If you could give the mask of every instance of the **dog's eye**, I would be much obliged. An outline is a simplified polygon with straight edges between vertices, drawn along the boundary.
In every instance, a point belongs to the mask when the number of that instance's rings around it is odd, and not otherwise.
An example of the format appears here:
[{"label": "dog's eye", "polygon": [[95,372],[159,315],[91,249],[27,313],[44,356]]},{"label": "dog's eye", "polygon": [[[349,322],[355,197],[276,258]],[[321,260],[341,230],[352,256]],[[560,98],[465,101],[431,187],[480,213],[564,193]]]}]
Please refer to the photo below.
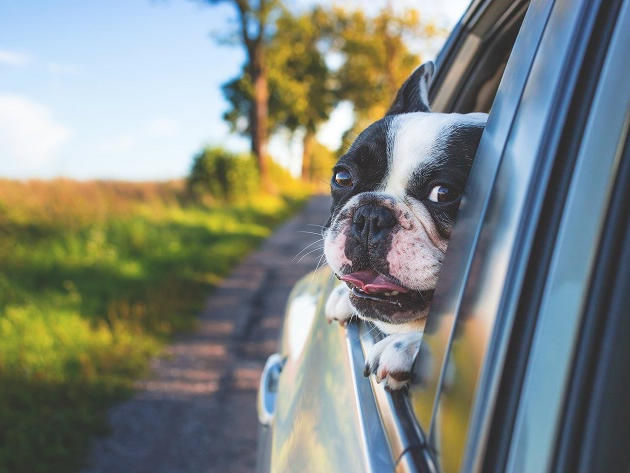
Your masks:
[{"label": "dog's eye", "polygon": [[433,202],[440,203],[446,203],[454,201],[460,194],[456,191],[452,189],[447,186],[442,185],[438,185],[433,188],[430,193],[428,199]]},{"label": "dog's eye", "polygon": [[351,187],[353,184],[352,177],[349,171],[345,169],[339,169],[334,175],[334,180],[336,184],[342,187]]}]

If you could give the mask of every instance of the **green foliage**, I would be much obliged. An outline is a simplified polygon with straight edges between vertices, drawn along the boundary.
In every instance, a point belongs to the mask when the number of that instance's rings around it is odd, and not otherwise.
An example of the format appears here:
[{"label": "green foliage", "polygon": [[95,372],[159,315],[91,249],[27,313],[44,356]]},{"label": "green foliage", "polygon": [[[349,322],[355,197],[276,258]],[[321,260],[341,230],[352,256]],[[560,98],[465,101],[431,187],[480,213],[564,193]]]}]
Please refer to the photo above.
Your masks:
[{"label": "green foliage", "polygon": [[242,90],[238,86],[238,80],[234,81],[233,97],[236,103],[246,106],[247,110],[246,115],[248,120],[246,132],[250,136],[252,152],[256,158],[260,175],[261,184],[265,190],[269,190],[271,186],[268,169],[270,160],[266,150],[268,139],[268,89],[267,66],[265,59],[265,53],[273,17],[282,7],[282,0],[201,0],[212,5],[220,3],[229,3],[235,8],[236,20],[232,25],[232,38],[236,38],[244,50],[246,58],[243,68],[243,74],[247,76],[251,87],[248,91],[248,95],[243,102]]},{"label": "green foliage", "polygon": [[76,471],[80,466],[93,435],[106,433],[105,412],[112,402],[131,393],[134,380],[146,372],[149,358],[155,355],[174,332],[194,327],[196,315],[213,287],[245,254],[270,234],[272,228],[297,209],[304,200],[304,193],[259,197],[251,202],[202,206],[185,204],[183,183],[146,184],[116,183],[81,183],[66,181],[20,183],[0,180],[0,381],[0,471],[39,473]]},{"label": "green foliage", "polygon": [[286,9],[276,22],[276,31],[269,44],[267,54],[270,94],[269,107],[272,132],[281,127],[294,131],[301,127],[309,132],[315,132],[320,124],[327,120],[336,103],[336,99],[333,89],[333,72],[327,66],[325,57],[326,51],[322,44],[325,37],[326,25],[329,21],[327,13],[322,8],[316,8],[296,16]]},{"label": "green foliage", "polygon": [[259,175],[254,159],[248,155],[239,155],[228,151],[222,148],[212,148],[208,147],[201,151],[194,159],[188,182],[189,191],[197,198],[201,198],[205,196],[211,196],[216,200],[225,202],[234,201],[237,197],[251,195],[259,191]]},{"label": "green foliage", "polygon": [[222,86],[222,90],[225,97],[232,107],[224,113],[223,118],[230,126],[231,131],[244,136],[250,136],[252,132],[250,125],[250,118],[253,112],[254,95],[254,86],[250,74],[244,69],[241,75],[229,81]]},{"label": "green foliage", "polygon": [[383,117],[393,100],[398,89],[410,74],[422,61],[418,54],[411,51],[408,45],[411,40],[435,35],[437,31],[434,26],[423,22],[417,10],[410,9],[397,14],[389,8],[382,9],[376,16],[371,17],[361,10],[348,11],[337,7],[332,18],[332,28],[335,41],[334,47],[343,59],[337,74],[339,99],[352,102],[356,116],[355,130],[360,131],[368,124]]},{"label": "green foliage", "polygon": [[[187,183],[189,193],[193,196],[196,202],[203,203],[252,203],[260,198],[261,186],[255,161],[251,155],[233,153],[220,148],[207,147],[195,157]],[[289,172],[271,160],[269,164],[269,178],[274,190],[284,196],[290,196],[302,199],[312,191],[310,187],[292,177]]]},{"label": "green foliage", "polygon": [[[269,106],[268,132],[272,133],[283,127],[293,132],[302,127],[314,132],[318,125],[327,120],[336,103],[332,84],[332,72],[326,64],[325,57],[326,52],[321,46],[326,33],[330,31],[328,13],[319,7],[298,15],[293,14],[285,8],[276,20],[274,34],[270,35],[266,43],[265,57],[269,92]],[[248,70],[244,67],[242,74],[224,85],[223,93],[233,107],[223,116],[231,126],[232,130],[242,134],[250,134],[250,120],[255,92],[252,77]]]},{"label": "green foliage", "polygon": [[[434,36],[439,33],[434,26],[422,21],[417,10],[409,9],[398,13],[387,7],[374,15],[369,15],[360,9],[348,10],[341,8],[316,7],[298,14],[286,8],[278,11],[273,33],[265,38],[265,66],[269,94],[267,131],[270,135],[282,129],[293,132],[300,130],[304,133],[303,178],[311,181],[319,177],[311,172],[314,149],[313,140],[320,125],[327,121],[333,109],[341,102],[350,101],[354,106],[355,122],[347,137],[349,141],[370,123],[383,117],[401,85],[422,59],[407,46],[411,41]],[[255,83],[250,69],[244,67],[241,75],[223,86],[223,93],[232,106],[224,116],[234,131],[243,134],[251,134],[256,91]]]}]

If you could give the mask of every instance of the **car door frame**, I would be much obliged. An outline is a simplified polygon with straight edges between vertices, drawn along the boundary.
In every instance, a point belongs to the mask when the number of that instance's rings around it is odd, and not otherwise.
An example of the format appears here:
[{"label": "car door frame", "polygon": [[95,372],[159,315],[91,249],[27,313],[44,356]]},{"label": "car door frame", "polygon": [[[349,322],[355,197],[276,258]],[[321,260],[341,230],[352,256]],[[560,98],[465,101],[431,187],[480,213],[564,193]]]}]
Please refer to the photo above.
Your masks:
[{"label": "car door frame", "polygon": [[[592,9],[606,8],[604,2],[533,1],[514,49],[515,59],[509,63],[464,194],[479,200],[463,203],[441,276],[451,283],[439,294],[441,302],[430,315],[424,342],[441,368],[433,385],[437,399],[431,418],[430,441],[438,462],[454,441],[441,431],[440,421],[453,407],[444,402],[461,372],[472,369],[476,382],[465,406],[454,406],[464,412],[467,431],[465,452],[460,451],[461,471],[503,471],[507,463],[516,469],[518,455],[518,438],[506,434],[513,424],[522,393],[519,389],[528,360],[536,318],[523,317],[522,312],[539,310],[545,279],[536,279],[536,275],[546,274],[555,250],[552,244],[562,216],[562,204],[568,195],[571,179],[564,178],[566,169],[574,166],[576,157],[568,153],[581,137],[567,135],[586,127],[586,117],[574,114],[592,98],[580,77],[592,56],[597,18]],[[455,366],[466,340],[474,340],[483,347],[481,356],[470,356],[468,366]],[[518,374],[506,369],[507,352],[520,354],[527,361]],[[544,206],[551,196],[561,200],[556,209]],[[545,462],[549,460],[555,442],[550,441]],[[554,394],[561,400],[565,393],[560,387]],[[543,253],[537,262],[533,256],[538,249]],[[548,182],[557,183],[558,188],[548,189]],[[527,58],[528,44],[533,56]],[[513,332],[523,338],[515,341]],[[512,401],[506,401],[512,392]]]}]

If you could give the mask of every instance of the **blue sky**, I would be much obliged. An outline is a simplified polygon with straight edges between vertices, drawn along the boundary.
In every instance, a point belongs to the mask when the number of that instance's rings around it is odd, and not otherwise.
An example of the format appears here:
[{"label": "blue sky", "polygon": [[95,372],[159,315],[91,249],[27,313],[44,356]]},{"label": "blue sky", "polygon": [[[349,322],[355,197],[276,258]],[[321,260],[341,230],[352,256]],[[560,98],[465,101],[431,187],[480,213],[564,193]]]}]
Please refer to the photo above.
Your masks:
[{"label": "blue sky", "polygon": [[[239,73],[245,56],[240,49],[220,46],[211,38],[211,32],[227,31],[233,11],[228,3],[210,7],[188,0],[0,0],[0,176],[20,179],[66,177],[81,179],[161,180],[182,177],[188,173],[194,155],[205,145],[224,145],[235,150],[248,148],[247,140],[228,135],[229,129],[221,118],[227,107],[219,86]],[[453,11],[447,12],[447,22],[457,18],[466,0],[449,1]],[[271,151],[284,154],[277,139]]]}]

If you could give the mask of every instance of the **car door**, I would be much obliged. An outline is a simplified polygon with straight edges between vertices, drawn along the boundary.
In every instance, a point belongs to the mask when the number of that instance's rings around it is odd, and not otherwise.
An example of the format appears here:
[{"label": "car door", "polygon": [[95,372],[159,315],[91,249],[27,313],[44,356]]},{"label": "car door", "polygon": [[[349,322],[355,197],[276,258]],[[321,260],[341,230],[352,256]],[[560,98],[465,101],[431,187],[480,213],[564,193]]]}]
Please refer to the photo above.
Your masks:
[{"label": "car door", "polygon": [[411,390],[419,422],[428,436],[427,447],[439,471],[526,472],[559,471],[628,471],[628,383],[619,370],[629,362],[627,345],[617,331],[627,326],[628,263],[627,254],[628,125],[630,121],[629,43],[630,22],[628,1],[532,1],[504,73],[471,174],[443,267],[423,342],[424,358],[416,367],[418,382]]}]

